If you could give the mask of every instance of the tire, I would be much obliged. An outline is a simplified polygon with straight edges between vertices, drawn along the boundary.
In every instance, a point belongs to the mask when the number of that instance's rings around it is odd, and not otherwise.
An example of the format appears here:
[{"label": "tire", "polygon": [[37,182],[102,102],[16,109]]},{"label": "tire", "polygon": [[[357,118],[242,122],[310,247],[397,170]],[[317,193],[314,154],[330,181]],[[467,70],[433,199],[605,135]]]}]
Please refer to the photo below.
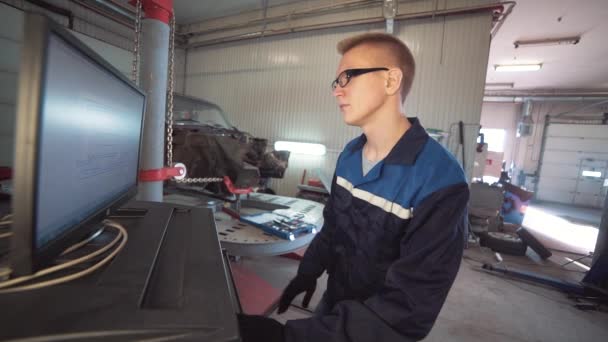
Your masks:
[{"label": "tire", "polygon": [[552,253],[526,229],[521,226],[516,232],[521,239],[523,241],[543,259],[546,259],[553,255]]},{"label": "tire", "polygon": [[503,233],[495,232],[489,232],[478,235],[480,236],[480,245],[491,249],[496,252],[507,254],[511,255],[522,256],[526,254],[527,246],[525,242],[519,237]]}]

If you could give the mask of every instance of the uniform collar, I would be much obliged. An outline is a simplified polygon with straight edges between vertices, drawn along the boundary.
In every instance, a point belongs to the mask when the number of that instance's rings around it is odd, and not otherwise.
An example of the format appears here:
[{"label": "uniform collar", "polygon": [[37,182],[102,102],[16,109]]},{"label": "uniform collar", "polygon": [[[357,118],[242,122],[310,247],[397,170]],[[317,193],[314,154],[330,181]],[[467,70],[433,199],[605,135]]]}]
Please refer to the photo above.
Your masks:
[{"label": "uniform collar", "polygon": [[[395,164],[400,164],[411,165],[415,163],[417,156],[423,148],[429,137],[426,131],[421,125],[418,118],[407,118],[411,125],[411,126],[403,135],[384,160],[384,163]],[[365,135],[363,133],[354,144],[351,151],[355,152],[362,149],[367,140]]]}]

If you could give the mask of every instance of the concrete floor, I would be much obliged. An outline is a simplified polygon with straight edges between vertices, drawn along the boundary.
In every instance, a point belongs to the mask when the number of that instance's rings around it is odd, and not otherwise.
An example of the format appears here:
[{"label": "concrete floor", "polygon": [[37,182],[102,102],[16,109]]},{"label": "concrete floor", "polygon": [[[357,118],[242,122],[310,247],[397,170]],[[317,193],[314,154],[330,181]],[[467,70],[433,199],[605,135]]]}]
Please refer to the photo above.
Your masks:
[{"label": "concrete floor", "polygon": [[[602,341],[608,340],[608,313],[587,311],[581,311],[573,307],[574,302],[561,293],[547,288],[507,279],[483,272],[480,268],[483,262],[495,263],[494,254],[485,248],[473,247],[466,250],[459,274],[445,304],[433,329],[425,341]],[[560,267],[565,261],[564,256],[577,257],[557,252],[548,261],[542,261],[529,248],[527,257],[504,256],[503,264],[511,268],[535,271],[573,281],[581,280],[584,275],[579,267],[571,264],[565,267]],[[299,262],[290,259],[274,257],[243,258],[238,262],[255,272],[278,289],[283,289],[295,274]],[[285,313],[277,316],[276,312],[270,315],[282,322],[291,319],[305,318],[310,315],[307,311],[292,307]],[[311,301],[310,309],[314,309],[325,289],[325,277],[318,282],[316,293]],[[294,301],[294,305],[301,305],[301,296]]]}]

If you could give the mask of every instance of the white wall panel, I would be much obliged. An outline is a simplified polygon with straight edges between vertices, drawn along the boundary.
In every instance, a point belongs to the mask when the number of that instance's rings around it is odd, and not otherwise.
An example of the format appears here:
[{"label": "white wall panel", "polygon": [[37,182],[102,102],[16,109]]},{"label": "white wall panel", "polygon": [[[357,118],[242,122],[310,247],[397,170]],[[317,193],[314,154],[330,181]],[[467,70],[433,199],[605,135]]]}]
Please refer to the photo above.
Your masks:
[{"label": "white wall panel", "polygon": [[[337,154],[349,140],[360,134],[360,129],[344,125],[329,86],[340,58],[335,48],[337,42],[351,35],[374,30],[382,30],[382,25],[364,25],[308,32],[229,43],[188,50],[186,72],[186,94],[212,101],[223,107],[233,124],[255,135],[272,140],[288,140],[321,143],[326,145],[330,152],[320,162],[302,161],[294,154],[284,180],[273,182],[280,194],[293,195],[303,168],[320,168],[333,171]],[[468,124],[466,131],[467,167],[471,168],[481,108],[489,46],[490,14],[473,15],[402,22],[396,25],[397,35],[408,44],[415,56],[418,66],[417,75],[412,92],[406,101],[405,109],[408,116],[419,116],[426,127],[451,130],[454,135],[458,133],[453,124],[461,120]],[[457,136],[452,136],[452,147],[457,148]]]},{"label": "white wall panel", "polygon": [[578,151],[574,152],[556,151],[544,150],[543,160],[545,163],[560,164],[566,164],[575,162],[582,159],[593,159],[608,160],[608,150],[597,153],[591,153]]},{"label": "white wall panel", "polygon": [[[537,172],[539,167],[539,161],[541,158],[541,149],[544,132],[545,118],[546,114],[552,117],[562,113],[572,113],[564,117],[564,121],[572,121],[572,123],[583,123],[591,117],[597,118],[594,123],[598,123],[604,110],[601,106],[588,106],[594,102],[585,101],[583,102],[533,102],[531,114],[534,123],[531,136],[515,139],[514,155],[513,158],[515,162],[517,170],[521,170],[528,174],[533,174]],[[608,126],[597,127],[591,134],[602,136],[606,136],[604,132],[608,132]],[[583,127],[583,130],[593,126],[587,125],[576,125]],[[504,104],[504,106],[522,106],[519,104]],[[600,151],[600,153],[608,153],[608,151]],[[570,156],[568,154],[564,154],[565,158]],[[551,151],[545,151],[546,154]],[[584,118],[582,120],[577,118]]]},{"label": "white wall panel", "polygon": [[558,165],[548,163],[543,164],[542,177],[552,178],[569,179],[578,179],[579,177],[580,164],[556,164]]},{"label": "white wall panel", "polygon": [[17,84],[18,72],[6,72],[0,71],[0,104],[9,105],[15,105],[17,91],[15,86],[13,86]]},{"label": "white wall panel", "polygon": [[578,191],[583,194],[590,194],[599,195],[601,191],[604,180],[605,179],[584,179],[579,181],[578,186]]},{"label": "white wall panel", "polygon": [[[548,136],[546,142],[547,146],[552,146],[545,151],[548,151],[590,152],[596,152],[598,153],[605,152],[608,145],[608,138],[604,139],[599,139],[589,138],[585,136],[573,137],[556,137]],[[607,136],[608,134],[608,126],[605,126]]]},{"label": "white wall panel", "polygon": [[14,138],[15,104],[0,104],[0,166],[9,166],[13,164],[13,158],[14,154],[13,150],[14,142]]},{"label": "white wall panel", "polygon": [[604,125],[576,125],[551,125],[547,133],[549,137],[566,137],[579,138],[583,137],[585,138],[608,139],[608,126]]},{"label": "white wall panel", "polygon": [[577,178],[549,177],[545,177],[543,181],[545,184],[545,188],[554,191],[561,191],[565,192],[572,193],[576,190],[577,184]]},{"label": "white wall panel", "polygon": [[579,206],[599,208],[602,208],[602,206],[604,199],[606,195],[600,195],[596,194],[594,195],[586,194],[582,193],[584,194],[576,194],[574,198],[574,203]]},{"label": "white wall panel", "polygon": [[565,203],[573,203],[575,198],[574,190],[571,192],[559,190],[555,190],[548,188],[540,188],[536,194],[536,198],[542,199],[546,198],[551,200],[552,202]]},{"label": "white wall panel", "polygon": [[186,62],[186,51],[183,49],[175,49],[174,63],[175,63],[174,67],[175,79],[174,91],[180,93],[184,93],[185,84]]},{"label": "white wall panel", "polygon": [[[0,42],[0,46],[2,46],[2,52],[0,55],[0,71],[6,73],[17,73],[19,66],[19,58],[20,54],[21,38],[17,41],[4,37],[0,36]],[[4,32],[0,32],[0,35],[4,35]]]},{"label": "white wall panel", "polygon": [[[601,208],[606,191],[604,184],[607,178],[608,164],[608,126],[600,125],[556,124],[552,123],[547,128],[544,154],[542,154],[537,199]],[[583,171],[594,171],[600,173],[600,177],[595,178],[583,176]],[[554,196],[556,192],[563,192],[563,195]],[[566,187],[565,184],[574,184],[574,187]],[[555,161],[558,155],[562,158]]]},{"label": "white wall panel", "polygon": [[15,120],[14,115],[11,115],[14,111],[15,106],[11,104],[0,104],[0,118],[2,118],[0,122],[0,136],[10,136],[14,130],[14,124]]}]

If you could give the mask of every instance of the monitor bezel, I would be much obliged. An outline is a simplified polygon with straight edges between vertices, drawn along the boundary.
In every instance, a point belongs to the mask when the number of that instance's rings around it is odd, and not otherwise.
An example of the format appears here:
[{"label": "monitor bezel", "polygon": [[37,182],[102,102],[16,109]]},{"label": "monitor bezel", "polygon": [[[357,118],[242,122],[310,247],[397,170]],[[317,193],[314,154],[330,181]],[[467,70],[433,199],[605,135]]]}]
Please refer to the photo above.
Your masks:
[{"label": "monitor bezel", "polygon": [[43,87],[46,73],[47,49],[51,35],[55,35],[144,97],[137,165],[139,171],[146,102],[146,94],[117,69],[59,24],[40,14],[25,13],[23,44],[20,69],[15,129],[14,188],[12,199],[13,223],[12,222],[13,235],[11,241],[10,257],[13,276],[18,276],[31,274],[50,264],[68,247],[81,240],[99,228],[99,224],[110,211],[123,205],[137,194],[139,177],[136,177],[135,184],[115,198],[108,204],[100,208],[78,224],[67,229],[56,238],[48,242],[40,248],[36,247],[36,227],[38,167],[38,152],[39,148],[41,109],[44,93]]}]

